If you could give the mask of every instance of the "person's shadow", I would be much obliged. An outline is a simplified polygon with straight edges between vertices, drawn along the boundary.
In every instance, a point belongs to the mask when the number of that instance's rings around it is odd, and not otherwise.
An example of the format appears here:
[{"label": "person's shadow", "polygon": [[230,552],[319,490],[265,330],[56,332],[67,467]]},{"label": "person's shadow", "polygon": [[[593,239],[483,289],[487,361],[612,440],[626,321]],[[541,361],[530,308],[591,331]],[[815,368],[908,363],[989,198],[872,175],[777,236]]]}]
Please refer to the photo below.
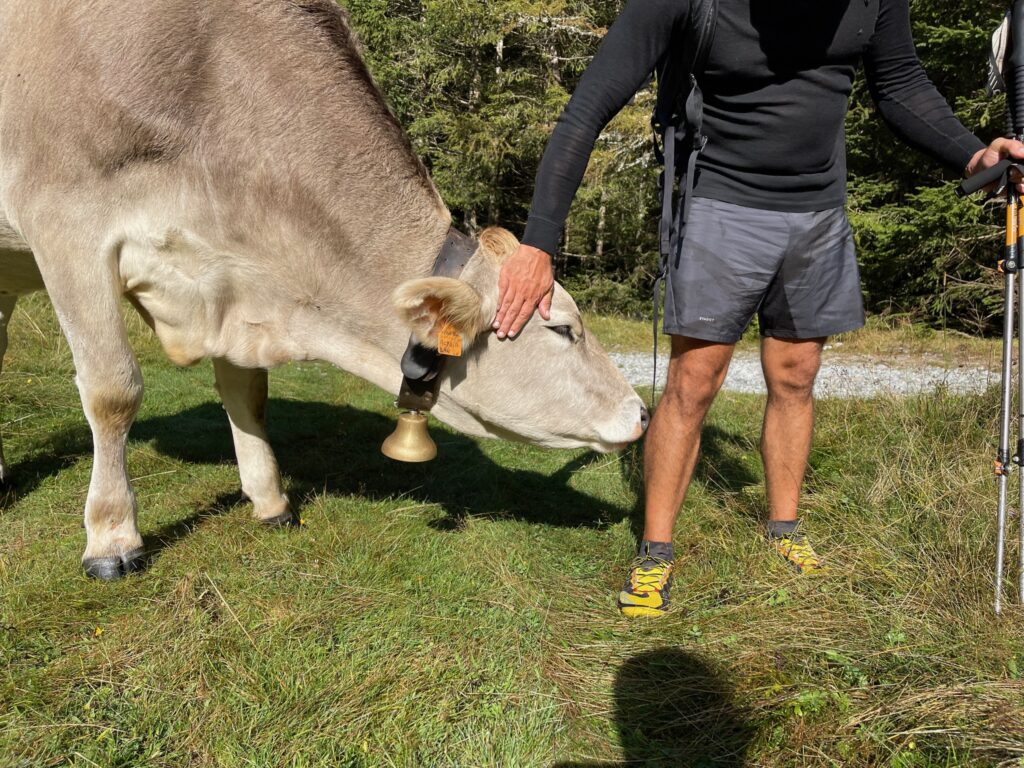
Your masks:
[{"label": "person's shadow", "polygon": [[564,762],[555,764],[552,768],[624,768],[628,766],[650,766],[654,768],[741,768],[747,764],[747,755],[755,730],[748,715],[737,703],[731,686],[726,678],[698,655],[671,646],[644,652],[626,661],[617,673],[614,687],[615,703],[615,721],[622,749],[622,760],[618,762]]}]

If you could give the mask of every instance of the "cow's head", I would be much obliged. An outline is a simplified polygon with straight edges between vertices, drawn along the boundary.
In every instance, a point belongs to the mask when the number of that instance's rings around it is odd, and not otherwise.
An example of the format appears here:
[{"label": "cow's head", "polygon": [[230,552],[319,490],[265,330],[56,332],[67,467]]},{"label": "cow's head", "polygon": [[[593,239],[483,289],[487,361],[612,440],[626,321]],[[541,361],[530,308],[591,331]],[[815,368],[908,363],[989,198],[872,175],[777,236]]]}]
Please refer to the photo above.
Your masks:
[{"label": "cow's head", "polygon": [[446,360],[444,379],[434,415],[466,434],[521,440],[549,447],[588,447],[604,451],[618,449],[642,436],[648,417],[642,402],[595,339],[583,326],[580,312],[567,292],[556,284],[549,321],[536,314],[514,340],[499,340],[490,328],[496,309],[500,266],[519,244],[509,232],[490,228],[480,235],[480,248],[459,279],[433,277],[408,281],[397,288],[392,299],[401,317],[422,344],[436,348],[441,327],[446,321],[462,336],[463,356]]}]

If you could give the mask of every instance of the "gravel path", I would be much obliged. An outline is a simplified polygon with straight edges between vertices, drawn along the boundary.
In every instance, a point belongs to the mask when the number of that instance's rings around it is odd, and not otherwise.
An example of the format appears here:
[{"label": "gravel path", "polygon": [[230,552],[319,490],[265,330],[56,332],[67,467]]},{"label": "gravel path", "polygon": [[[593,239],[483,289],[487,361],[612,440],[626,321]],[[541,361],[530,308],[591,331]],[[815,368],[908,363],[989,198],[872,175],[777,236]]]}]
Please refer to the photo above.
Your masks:
[{"label": "gravel path", "polygon": [[[880,362],[873,358],[829,356],[827,352],[814,392],[818,398],[853,398],[886,395],[906,396],[932,392],[942,385],[955,394],[978,394],[999,383],[999,374],[980,367],[945,368],[927,363],[914,364],[913,360],[900,360],[892,364]],[[735,354],[723,388],[728,391],[747,393],[765,393],[765,385],[757,353]],[[644,353],[611,353],[611,357],[633,386],[650,386],[652,374],[652,356]],[[664,385],[669,358],[659,356],[658,371],[659,387]]]}]

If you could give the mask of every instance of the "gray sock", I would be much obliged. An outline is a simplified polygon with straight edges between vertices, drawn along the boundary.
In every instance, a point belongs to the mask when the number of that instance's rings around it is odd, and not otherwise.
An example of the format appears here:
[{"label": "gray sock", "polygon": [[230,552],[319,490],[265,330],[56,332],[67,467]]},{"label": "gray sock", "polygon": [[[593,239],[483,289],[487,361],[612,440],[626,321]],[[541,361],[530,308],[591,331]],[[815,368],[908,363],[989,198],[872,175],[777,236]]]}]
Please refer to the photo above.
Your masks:
[{"label": "gray sock", "polygon": [[674,561],[674,551],[672,542],[657,542],[646,540],[641,542],[637,557],[647,559],[657,558],[669,562]]},{"label": "gray sock", "polygon": [[800,524],[800,520],[786,521],[781,521],[769,520],[767,523],[767,531],[769,539],[779,539],[791,536],[797,532]]}]

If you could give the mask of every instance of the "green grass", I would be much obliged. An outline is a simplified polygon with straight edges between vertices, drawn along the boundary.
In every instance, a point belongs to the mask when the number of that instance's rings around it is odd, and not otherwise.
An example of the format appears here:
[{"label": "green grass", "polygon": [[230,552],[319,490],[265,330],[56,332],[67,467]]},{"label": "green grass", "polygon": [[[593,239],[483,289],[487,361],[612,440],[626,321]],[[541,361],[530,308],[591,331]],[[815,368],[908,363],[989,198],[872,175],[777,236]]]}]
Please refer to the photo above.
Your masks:
[{"label": "green grass", "polygon": [[[638,456],[543,451],[519,445],[474,441],[434,426],[441,457],[427,467],[391,465],[377,450],[393,423],[391,396],[324,365],[296,364],[271,374],[270,429],[292,498],[306,523],[300,531],[266,531],[253,522],[240,496],[226,419],[214,396],[209,365],[181,371],[168,363],[138,320],[131,320],[148,392],[131,440],[128,458],[151,562],[147,573],[115,584],[92,583],[81,574],[81,515],[91,464],[89,433],[77,400],[68,353],[47,303],[36,297],[17,311],[0,393],[4,440],[19,481],[0,516],[0,766],[605,766],[921,766],[1019,765],[1024,752],[1024,613],[1014,608],[997,621],[989,608],[995,489],[989,473],[996,396],[823,402],[804,507],[810,531],[834,565],[830,576],[803,580],[775,560],[758,538],[764,491],[756,444],[762,401],[752,396],[723,395],[708,422],[700,473],[676,532],[680,561],[673,614],[657,622],[630,622],[616,615],[613,599],[632,554],[637,517]],[[628,337],[634,330],[609,322],[598,333]]]}]

